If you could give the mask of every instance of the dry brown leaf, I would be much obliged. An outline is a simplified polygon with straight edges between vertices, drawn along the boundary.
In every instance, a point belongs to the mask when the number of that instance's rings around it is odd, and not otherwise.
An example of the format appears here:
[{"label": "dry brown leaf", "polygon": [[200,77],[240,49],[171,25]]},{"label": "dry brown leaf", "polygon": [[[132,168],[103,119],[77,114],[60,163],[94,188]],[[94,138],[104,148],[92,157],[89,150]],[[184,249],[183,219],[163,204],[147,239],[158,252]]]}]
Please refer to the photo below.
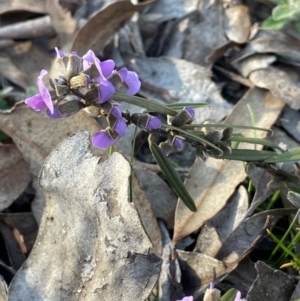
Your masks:
[{"label": "dry brown leaf", "polygon": [[1,0],[0,3],[0,14],[17,11],[27,11],[45,14],[47,13],[46,0],[38,0],[40,1],[32,0],[25,0],[27,1],[21,0],[11,0],[9,1],[5,0]]},{"label": "dry brown leaf", "polygon": [[169,186],[156,174],[150,171],[144,170],[135,170],[139,181],[142,188],[145,192],[150,203],[154,213],[157,218],[161,219],[166,222],[168,228],[173,230],[174,224],[174,215],[176,206],[177,198],[176,196]]},{"label": "dry brown leaf", "polygon": [[278,67],[273,67],[271,66],[266,69],[262,70],[257,70],[252,72],[249,77],[252,83],[258,87],[268,89],[277,97],[281,99],[287,103],[290,107],[297,110],[300,109],[300,88],[298,84],[298,71],[291,68],[287,69]]},{"label": "dry brown leaf", "polygon": [[149,98],[161,102],[162,98],[167,102],[207,102],[212,106],[209,108],[196,109],[196,113],[195,120],[200,123],[208,119],[221,120],[231,109],[232,105],[225,101],[221,95],[218,87],[211,79],[211,71],[207,68],[202,67],[184,60],[164,57],[156,58],[139,58],[137,57],[128,64],[129,69],[137,72],[142,83],[142,89],[138,93]]},{"label": "dry brown leaf", "polygon": [[26,188],[31,180],[31,176],[28,169],[28,166],[16,146],[7,144],[8,145],[0,145],[0,207],[0,211],[1,211],[10,206],[20,195]]},{"label": "dry brown leaf", "polygon": [[77,26],[77,20],[72,17],[71,12],[66,9],[62,7],[59,0],[47,0],[47,4],[48,12],[51,18],[52,24],[58,36],[58,44],[64,51],[69,52],[71,51],[71,42]]},{"label": "dry brown leaf", "polygon": [[13,83],[22,88],[23,88],[25,91],[27,87],[31,85],[31,81],[29,77],[27,76],[26,72],[17,66],[14,61],[10,58],[6,52],[2,50],[1,52],[0,50],[0,71],[1,75],[11,81]]},{"label": "dry brown leaf", "polygon": [[225,11],[224,18],[224,30],[229,40],[230,40],[237,43],[241,43],[241,44],[246,42],[250,34],[251,23],[251,19],[250,19],[248,7],[244,5],[235,5],[235,6],[227,8]]},{"label": "dry brown leaf", "polygon": [[[56,119],[52,119],[47,116],[45,112],[36,112],[24,104],[20,104],[10,113],[0,113],[0,128],[10,136],[11,136],[17,146],[23,155],[24,159],[29,165],[33,175],[38,176],[42,164],[47,155],[64,139],[73,133],[79,130],[86,130],[93,134],[101,129],[99,125],[91,118],[82,111],[68,118]],[[107,151],[95,150],[97,155],[102,156],[104,161],[108,156]]]},{"label": "dry brown leaf", "polygon": [[18,39],[22,40],[27,39],[32,39],[44,37],[51,37],[55,35],[55,31],[54,30],[49,16],[40,17],[35,19],[25,21],[13,24],[13,25],[2,26],[0,29],[0,39]]},{"label": "dry brown leaf", "polygon": [[251,72],[260,69],[264,69],[268,67],[274,62],[276,61],[276,56],[267,54],[255,54],[242,60],[237,61],[239,62],[232,63],[233,67],[237,70],[238,70],[241,75],[245,77],[248,77]]},{"label": "dry brown leaf", "polygon": [[25,71],[30,81],[30,85],[36,86],[36,81],[42,69],[48,69],[50,66],[52,61],[52,57],[39,46],[31,41],[29,42],[19,43],[13,47],[6,48],[5,50],[7,54],[14,63],[18,66],[19,70]]},{"label": "dry brown leaf", "polygon": [[255,265],[258,274],[257,277],[249,291],[246,297],[247,301],[255,301],[259,300],[270,301],[278,300],[283,301],[289,301],[294,289],[294,281],[292,278],[282,271],[273,269],[260,260]]},{"label": "dry brown leaf", "polygon": [[128,19],[130,19],[134,12],[138,12],[155,2],[154,0],[135,5],[128,1],[120,1],[112,3],[108,5],[90,18],[86,24],[79,30],[73,42],[71,49],[77,51],[79,55],[82,55],[90,49],[95,51],[99,51],[104,48],[105,45],[113,35],[117,31],[121,28]]},{"label": "dry brown leaf", "polygon": [[185,38],[182,44],[183,50],[183,59],[199,64],[202,66],[208,65],[205,59],[215,48],[223,44],[227,41],[226,37],[224,33],[222,21],[223,19],[223,13],[224,13],[221,1],[215,1],[205,0],[203,1],[199,1],[199,16],[194,17],[190,20],[186,31]]},{"label": "dry brown leaf", "polygon": [[223,209],[204,225],[198,238],[194,251],[196,252],[203,253],[214,258],[218,252],[223,245],[227,243],[226,241],[233,231],[236,229],[246,216],[246,214],[248,207],[248,192],[244,186],[240,186],[238,190],[234,194],[228,201],[228,202]]},{"label": "dry brown leaf", "polygon": [[274,210],[264,211],[244,220],[231,234],[224,245],[219,251],[216,258],[211,257],[202,253],[192,252],[187,252],[176,250],[179,256],[180,264],[182,272],[182,284],[187,295],[193,295],[195,299],[207,285],[223,275],[228,273],[235,269],[237,265],[255,246],[264,236],[267,228],[273,227],[278,220],[280,218],[284,215],[291,213],[292,209],[276,209]]},{"label": "dry brown leaf", "polygon": [[130,166],[121,154],[115,153],[106,161],[99,164],[99,158],[92,155],[89,149],[90,143],[88,132],[81,131],[68,138],[55,149],[46,160],[40,175],[40,183],[44,192],[47,202],[40,226],[37,241],[24,267],[19,272],[11,284],[9,294],[9,300],[39,300],[44,299],[56,301],[61,299],[72,300],[103,300],[120,301],[145,300],[153,289],[159,274],[161,261],[155,254],[149,254],[151,243],[143,229],[134,206],[128,202]]},{"label": "dry brown leaf", "polygon": [[[210,158],[205,163],[199,159],[197,159],[191,169],[189,177],[185,182],[186,187],[193,198],[197,207],[198,211],[194,213],[189,210],[181,201],[178,201],[175,216],[175,224],[173,242],[177,242],[181,239],[199,228],[208,220],[217,214],[225,205],[228,199],[232,194],[239,183],[243,181],[246,176],[244,169],[243,163],[238,161],[227,161]],[[255,117],[257,127],[261,127],[270,128],[278,117],[284,105],[282,101],[274,96],[270,92],[261,89],[255,88],[245,95],[238,103],[224,122],[228,124],[251,125],[251,118],[247,106],[248,104],[251,108]],[[245,136],[251,136],[252,130],[241,131]],[[257,132],[257,137],[261,138],[265,136],[266,132]]]}]

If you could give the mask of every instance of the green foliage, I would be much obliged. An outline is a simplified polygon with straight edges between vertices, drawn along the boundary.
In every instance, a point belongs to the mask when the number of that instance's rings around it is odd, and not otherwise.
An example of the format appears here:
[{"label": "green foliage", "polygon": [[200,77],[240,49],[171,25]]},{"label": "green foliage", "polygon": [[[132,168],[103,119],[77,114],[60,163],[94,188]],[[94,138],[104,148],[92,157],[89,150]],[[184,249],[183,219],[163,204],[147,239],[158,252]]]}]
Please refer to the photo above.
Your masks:
[{"label": "green foliage", "polygon": [[262,25],[263,27],[268,29],[279,30],[283,28],[287,23],[292,22],[295,29],[296,30],[300,32],[300,7],[299,0],[274,0],[272,1],[278,5],[273,9],[272,14],[272,15],[267,18],[263,23]]}]

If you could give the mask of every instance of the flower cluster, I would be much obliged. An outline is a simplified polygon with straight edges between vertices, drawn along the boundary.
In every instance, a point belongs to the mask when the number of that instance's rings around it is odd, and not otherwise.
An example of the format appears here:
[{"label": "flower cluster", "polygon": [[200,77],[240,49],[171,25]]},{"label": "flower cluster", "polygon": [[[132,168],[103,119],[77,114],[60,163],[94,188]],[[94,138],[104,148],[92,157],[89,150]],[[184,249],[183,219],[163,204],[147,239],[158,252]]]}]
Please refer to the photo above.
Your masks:
[{"label": "flower cluster", "polygon": [[[125,135],[127,126],[131,121],[130,117],[120,111],[119,103],[114,100],[114,93],[124,93],[130,95],[136,94],[140,90],[141,83],[136,73],[123,68],[119,70],[114,70],[115,64],[113,60],[100,61],[96,56],[93,51],[89,50],[85,55],[81,57],[74,51],[67,57],[63,52],[56,48],[57,57],[55,63],[59,76],[53,80],[50,80],[50,84],[53,90],[49,91],[43,82],[43,77],[47,74],[47,70],[42,70],[37,80],[37,84],[39,93],[26,99],[25,103],[33,109],[39,111],[46,109],[49,117],[54,118],[58,118],[67,117],[74,114],[83,109],[92,116],[97,117],[105,116],[108,124],[107,128],[93,135],[92,140],[93,145],[101,149],[105,149],[113,145],[120,137]],[[142,114],[141,119],[147,119],[142,126],[145,130],[152,130],[160,128],[161,124],[160,120],[156,117],[146,114]]]}]

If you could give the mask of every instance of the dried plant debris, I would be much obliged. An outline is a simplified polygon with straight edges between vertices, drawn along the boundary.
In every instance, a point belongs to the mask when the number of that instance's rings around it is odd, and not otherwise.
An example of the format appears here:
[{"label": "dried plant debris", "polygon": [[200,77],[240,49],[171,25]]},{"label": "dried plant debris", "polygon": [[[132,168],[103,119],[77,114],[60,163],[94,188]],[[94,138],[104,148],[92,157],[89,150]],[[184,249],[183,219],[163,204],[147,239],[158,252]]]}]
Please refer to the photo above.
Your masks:
[{"label": "dried plant debris", "polygon": [[283,111],[282,118],[280,119],[281,123],[281,125],[296,141],[300,142],[300,112],[291,108],[287,106]]},{"label": "dried plant debris", "polygon": [[[225,205],[228,199],[233,193],[237,185],[243,181],[246,176],[243,164],[237,161],[221,161],[217,159],[209,158],[205,163],[197,159],[192,167],[188,178],[185,182],[186,187],[193,198],[198,209],[194,214],[190,211],[180,202],[178,202],[175,215],[175,224],[173,241],[176,243],[181,239],[194,231],[199,229],[203,224],[217,214]],[[271,93],[261,89],[255,88],[248,93],[234,108],[229,116],[225,119],[225,123],[230,124],[248,125],[251,124],[251,118],[247,106],[250,106],[256,119],[256,126],[269,128],[277,119],[284,105],[282,101],[271,94]],[[262,138],[267,133],[259,132],[256,136]],[[240,131],[249,136],[252,130]],[[213,202],[214,206],[210,206]]]},{"label": "dried plant debris", "polygon": [[139,94],[160,102],[164,101],[168,103],[179,102],[187,102],[191,103],[202,102],[207,102],[212,106],[209,108],[201,108],[201,110],[196,110],[196,114],[195,119],[200,123],[208,119],[213,119],[217,121],[221,120],[229,112],[232,107],[229,103],[224,100],[217,85],[211,79],[211,73],[209,69],[200,66],[187,61],[173,58],[162,57],[158,58],[136,58],[132,59],[128,67],[138,73],[142,83],[142,89]]},{"label": "dried plant debris", "polygon": [[13,145],[8,144],[6,145],[0,145],[0,211],[10,206],[21,194],[26,188],[31,180],[31,176],[28,169],[28,165],[27,165],[18,149]]},{"label": "dried plant debris", "polygon": [[[105,45],[117,30],[119,30],[126,21],[131,18],[134,12],[137,12],[143,9],[154,1],[149,1],[139,4],[135,5],[128,1],[118,1],[108,5],[90,18],[86,24],[78,31],[72,45],[71,49],[76,49],[79,55],[84,54],[87,50],[91,49],[97,51],[102,50]],[[99,30],[100,27],[103,30]]]},{"label": "dried plant debris", "polygon": [[283,272],[279,270],[275,270],[266,265],[264,262],[258,261],[255,265],[258,274],[257,277],[249,291],[246,297],[247,301],[255,301],[259,300],[272,301],[276,300],[289,301],[294,289],[294,280]]},{"label": "dried plant debris", "polygon": [[[156,282],[160,271],[161,259],[148,251],[152,246],[139,220],[138,215],[132,204],[128,203],[128,180],[130,173],[130,167],[128,163],[120,154],[114,153],[107,161],[99,164],[99,158],[93,156],[89,149],[90,143],[88,133],[84,132],[79,132],[66,139],[47,159],[40,174],[40,182],[45,195],[47,204],[42,218],[36,243],[26,263],[19,272],[10,287],[9,300],[25,299],[34,301],[43,298],[50,300],[66,299],[71,300],[97,300],[101,299],[116,300],[143,300],[147,298]],[[47,286],[44,285],[47,278]]]}]

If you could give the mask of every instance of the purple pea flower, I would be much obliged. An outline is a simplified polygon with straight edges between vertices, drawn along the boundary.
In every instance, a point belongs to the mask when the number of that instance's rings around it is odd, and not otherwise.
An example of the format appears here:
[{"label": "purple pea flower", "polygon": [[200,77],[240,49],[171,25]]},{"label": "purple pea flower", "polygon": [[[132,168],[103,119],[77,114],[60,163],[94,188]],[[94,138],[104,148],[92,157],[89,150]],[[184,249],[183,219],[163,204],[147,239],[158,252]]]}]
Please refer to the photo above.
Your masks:
[{"label": "purple pea flower", "polygon": [[48,108],[46,112],[47,114],[50,118],[58,119],[63,117],[61,115],[59,112],[57,107],[55,106],[54,105],[54,110],[52,114]]},{"label": "purple pea flower", "polygon": [[30,107],[36,111],[40,111],[45,109],[47,107],[52,115],[54,112],[54,108],[52,100],[49,92],[42,80],[44,76],[48,73],[45,69],[41,70],[40,74],[37,79],[37,84],[39,92],[39,94],[37,94],[26,99],[25,98],[25,103]]},{"label": "purple pea flower", "polygon": [[150,116],[145,127],[145,129],[152,130],[157,129],[161,127],[161,122],[159,118],[154,116],[152,116],[148,115]]},{"label": "purple pea flower", "polygon": [[98,132],[92,136],[92,144],[96,147],[102,149],[106,149],[115,144],[120,136],[118,136],[115,138],[114,138],[110,135],[108,130],[105,130]]},{"label": "purple pea flower", "polygon": [[193,296],[188,296],[190,297],[184,297],[183,299],[179,300],[176,301],[193,301]]},{"label": "purple pea flower", "polygon": [[111,82],[106,79],[106,76],[109,76],[112,72],[114,68],[115,64],[113,60],[108,60],[101,63],[92,50],[90,50],[82,57],[83,59],[83,68],[86,69],[93,63],[94,63],[98,70],[100,74],[95,80],[99,83],[99,88],[100,96],[99,103],[103,103],[109,99],[115,92],[115,88],[112,84]]},{"label": "purple pea flower", "polygon": [[128,89],[126,92],[126,94],[131,95],[135,95],[139,90],[141,86],[141,83],[136,73],[131,71],[128,71],[127,68],[123,68],[119,70],[118,73],[122,79],[122,81],[126,83],[128,87]]},{"label": "purple pea flower", "polygon": [[113,130],[121,136],[124,136],[126,133],[127,126],[125,120],[124,122],[123,118],[118,118],[114,126],[113,125]]},{"label": "purple pea flower", "polygon": [[179,150],[181,150],[183,146],[183,139],[181,137],[175,136],[172,141],[172,143],[171,143],[173,147]]},{"label": "purple pea flower", "polygon": [[190,115],[192,119],[193,120],[195,116],[195,112],[193,108],[189,107],[184,107],[183,110],[187,111]]}]

